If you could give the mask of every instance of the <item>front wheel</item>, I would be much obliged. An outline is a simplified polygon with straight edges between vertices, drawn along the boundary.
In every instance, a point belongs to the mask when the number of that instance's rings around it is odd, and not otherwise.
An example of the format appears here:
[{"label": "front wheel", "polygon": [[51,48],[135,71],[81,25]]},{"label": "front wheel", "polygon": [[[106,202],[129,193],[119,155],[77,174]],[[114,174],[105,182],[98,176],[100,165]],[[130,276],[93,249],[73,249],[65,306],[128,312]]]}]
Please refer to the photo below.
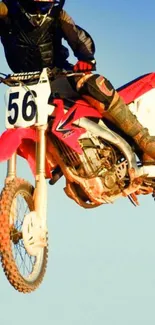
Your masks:
[{"label": "front wheel", "polygon": [[29,255],[24,245],[22,233],[22,227],[25,215],[34,210],[33,194],[34,190],[33,186],[23,179],[15,178],[14,180],[9,182],[4,188],[1,194],[0,201],[0,250],[2,266],[6,276],[8,280],[14,288],[20,292],[27,293],[35,290],[39,285],[42,281],[45,273],[47,262],[47,256],[48,252],[46,247],[41,248],[36,256]]}]

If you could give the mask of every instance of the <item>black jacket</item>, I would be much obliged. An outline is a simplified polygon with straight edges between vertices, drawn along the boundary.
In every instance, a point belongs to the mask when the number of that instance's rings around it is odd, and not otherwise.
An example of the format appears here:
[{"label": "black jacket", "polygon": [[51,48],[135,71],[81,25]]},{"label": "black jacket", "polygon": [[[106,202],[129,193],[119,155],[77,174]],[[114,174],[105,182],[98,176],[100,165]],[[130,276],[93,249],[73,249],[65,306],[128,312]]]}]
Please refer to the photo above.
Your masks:
[{"label": "black jacket", "polygon": [[9,66],[13,72],[21,72],[41,70],[45,67],[50,67],[52,68],[56,66],[62,68],[65,66],[66,60],[69,54],[66,48],[62,44],[62,40],[65,39],[68,43],[77,59],[80,60],[89,61],[94,59],[95,46],[91,37],[86,31],[76,25],[70,16],[62,9],[58,17],[47,17],[45,21],[41,26],[33,27],[28,20],[26,16],[19,11],[13,14],[9,14],[5,19],[0,19],[0,34],[2,43],[4,47],[5,55]]}]

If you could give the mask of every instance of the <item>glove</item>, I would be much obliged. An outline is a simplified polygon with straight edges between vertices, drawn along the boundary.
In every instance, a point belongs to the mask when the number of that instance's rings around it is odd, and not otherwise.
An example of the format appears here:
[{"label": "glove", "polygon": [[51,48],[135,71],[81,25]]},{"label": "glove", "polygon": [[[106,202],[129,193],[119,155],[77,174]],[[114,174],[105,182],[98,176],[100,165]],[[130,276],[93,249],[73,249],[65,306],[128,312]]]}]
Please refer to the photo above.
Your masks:
[{"label": "glove", "polygon": [[83,71],[81,72],[90,71],[91,71],[95,69],[95,60],[92,60],[92,63],[90,60],[89,62],[83,61],[79,61],[74,65],[73,70],[75,72]]}]

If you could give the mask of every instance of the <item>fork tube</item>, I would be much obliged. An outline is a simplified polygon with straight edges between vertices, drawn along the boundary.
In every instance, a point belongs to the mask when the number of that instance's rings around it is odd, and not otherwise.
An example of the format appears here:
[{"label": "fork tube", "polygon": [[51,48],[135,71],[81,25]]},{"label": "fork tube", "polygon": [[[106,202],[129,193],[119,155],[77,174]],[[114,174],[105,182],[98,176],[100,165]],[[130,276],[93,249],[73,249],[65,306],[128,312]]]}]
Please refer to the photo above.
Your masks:
[{"label": "fork tube", "polygon": [[35,190],[34,201],[35,209],[36,213],[37,211],[37,216],[41,218],[43,227],[45,228],[46,226],[46,219],[47,199],[47,187],[45,177],[45,167],[46,147],[46,138],[45,133],[46,129],[46,125],[44,125],[38,127],[38,138],[39,140],[36,145],[36,171]]},{"label": "fork tube", "polygon": [[38,135],[39,141],[37,142],[36,151],[36,175],[43,175],[45,178],[45,164],[46,146],[45,133],[46,127],[44,126],[40,126],[38,129]]},{"label": "fork tube", "polygon": [[17,156],[16,151],[12,156],[7,162],[7,171],[6,182],[15,178],[16,176],[16,170]]}]

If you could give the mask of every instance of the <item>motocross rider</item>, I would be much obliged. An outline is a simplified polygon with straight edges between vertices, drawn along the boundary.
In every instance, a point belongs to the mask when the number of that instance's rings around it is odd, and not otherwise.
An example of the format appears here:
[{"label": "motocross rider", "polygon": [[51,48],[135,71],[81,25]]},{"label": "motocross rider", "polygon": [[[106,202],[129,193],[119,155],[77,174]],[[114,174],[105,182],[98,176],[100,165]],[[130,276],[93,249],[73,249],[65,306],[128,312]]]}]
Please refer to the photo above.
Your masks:
[{"label": "motocross rider", "polygon": [[155,163],[155,137],[149,135],[148,130],[139,123],[136,117],[132,114],[110,82],[104,77],[98,74],[93,74],[91,71],[95,70],[95,58],[94,60],[95,47],[91,36],[84,30],[75,24],[71,17],[63,10],[64,0],[3,0],[0,4],[0,31],[1,41],[4,47],[5,55],[9,66],[13,72],[27,72],[41,70],[45,67],[50,67],[66,68],[69,64],[67,60],[68,56],[68,50],[62,44],[63,38],[67,41],[78,61],[73,67],[73,72],[82,71],[87,72],[83,77],[75,80],[76,86],[76,90],[92,105],[102,113],[106,113],[118,127],[128,135],[132,137],[143,153],[143,163]]}]

